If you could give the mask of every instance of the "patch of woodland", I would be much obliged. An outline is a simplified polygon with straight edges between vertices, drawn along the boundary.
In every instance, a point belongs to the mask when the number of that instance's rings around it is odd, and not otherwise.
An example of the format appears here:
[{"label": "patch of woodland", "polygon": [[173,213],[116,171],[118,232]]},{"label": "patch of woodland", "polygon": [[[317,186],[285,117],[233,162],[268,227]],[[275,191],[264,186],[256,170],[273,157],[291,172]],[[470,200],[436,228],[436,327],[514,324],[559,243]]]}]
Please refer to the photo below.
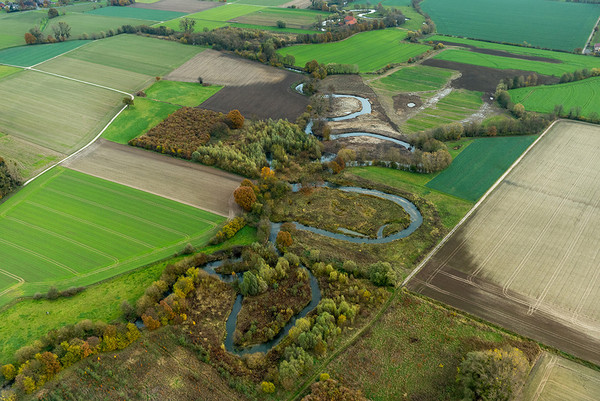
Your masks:
[{"label": "patch of woodland", "polygon": [[319,381],[312,384],[310,388],[310,394],[301,399],[304,401],[368,401],[364,396],[360,390],[354,390],[342,385],[337,381],[330,378],[328,374],[322,373]]},{"label": "patch of woodland", "polygon": [[7,195],[13,191],[20,186],[22,182],[16,165],[6,161],[0,156],[0,199],[4,198]]},{"label": "patch of woodland", "polygon": [[224,124],[225,115],[213,111],[195,108],[183,107],[170,115],[163,121],[143,135],[128,141],[130,145],[166,154],[183,158],[188,160],[192,158],[192,153],[199,147],[207,143],[210,139],[213,128],[218,124]]}]

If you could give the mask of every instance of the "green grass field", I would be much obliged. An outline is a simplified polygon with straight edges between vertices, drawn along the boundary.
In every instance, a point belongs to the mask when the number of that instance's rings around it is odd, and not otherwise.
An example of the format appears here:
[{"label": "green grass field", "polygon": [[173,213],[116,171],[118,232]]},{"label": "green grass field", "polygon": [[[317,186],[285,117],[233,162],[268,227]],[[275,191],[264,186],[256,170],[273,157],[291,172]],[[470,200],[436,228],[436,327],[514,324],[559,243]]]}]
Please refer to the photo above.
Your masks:
[{"label": "green grass field", "polygon": [[218,92],[223,87],[214,85],[210,86],[203,86],[197,83],[170,81],[161,80],[155,83],[145,91],[148,98],[183,106],[192,107],[196,107]]},{"label": "green grass field", "polygon": [[39,25],[41,21],[47,14],[42,11],[27,11],[29,12],[0,13],[0,49],[16,46],[25,45],[24,34],[31,28]]},{"label": "green grass field", "polygon": [[60,55],[66,52],[71,51],[88,43],[91,41],[78,41],[69,41],[50,44],[16,47],[0,51],[0,63],[26,67],[32,66],[43,62]]},{"label": "green grass field", "polygon": [[[467,64],[470,64],[499,69],[515,69],[527,71],[534,71],[541,74],[559,76],[566,72],[572,72],[578,69],[589,68],[596,68],[600,67],[600,60],[594,57],[578,55],[565,55],[560,58],[566,59],[561,63],[553,63],[512,58],[486,54],[478,53],[466,50],[456,49],[447,49],[433,58],[437,59],[451,61]],[[553,52],[552,55],[560,55],[560,53]],[[553,58],[559,59],[557,56]]]},{"label": "green grass field", "polygon": [[406,37],[406,32],[398,29],[387,29],[360,33],[340,42],[308,45],[298,45],[279,49],[278,53],[283,55],[290,54],[295,57],[296,65],[302,67],[309,61],[315,59],[321,63],[357,64],[361,72],[365,72],[377,70],[390,63],[398,63],[405,62],[410,58],[425,52],[429,47],[417,44],[399,42]]},{"label": "green grass field", "polygon": [[[25,299],[0,311],[0,335],[4,340],[0,345],[0,365],[12,361],[14,353],[18,348],[31,343],[49,331],[69,324],[73,324],[85,319],[108,322],[119,319],[121,315],[120,304],[125,300],[133,305],[151,283],[159,278],[162,271],[166,265],[180,259],[176,258],[132,271],[88,288],[83,292],[71,298],[60,298],[54,301]],[[235,245],[248,245],[256,240],[256,230],[246,226],[231,239],[218,246],[210,246],[203,248],[201,252],[210,253],[220,249]],[[0,276],[1,280],[7,276]]]},{"label": "green grass field", "polygon": [[468,211],[474,203],[427,187],[426,184],[437,175],[435,174],[421,174],[380,167],[356,167],[348,169],[348,173],[356,175],[360,177],[414,193],[426,199],[435,205],[444,226],[449,229],[455,226]]},{"label": "green grass field", "polygon": [[282,28],[278,28],[277,26],[257,25],[237,23],[228,23],[225,25],[229,26],[236,27],[244,29],[252,29],[265,30],[269,31],[290,33],[303,34],[319,33],[319,31],[308,29],[288,28],[290,27]]},{"label": "green grass field", "polygon": [[[0,91],[3,95],[0,101],[0,106],[4,112],[0,114],[0,131],[59,152],[68,154],[79,148],[96,135],[121,107],[122,94],[104,89],[32,71],[25,71],[6,77],[0,81]],[[6,155],[18,160],[18,155]]]},{"label": "green grass field", "polygon": [[319,15],[324,19],[326,19],[329,13],[320,11],[297,9],[275,8],[264,8],[252,13],[235,18],[236,22],[245,24],[269,26],[277,26],[277,21],[282,21],[286,23],[286,27],[299,29],[302,28],[314,29],[313,26]]},{"label": "green grass field", "polygon": [[0,65],[0,79],[1,79],[8,76],[20,71],[22,70],[19,68],[4,66]]},{"label": "green grass field", "polygon": [[36,68],[42,71],[50,72],[96,84],[131,93],[146,87],[155,80],[153,76],[141,74],[135,72],[85,61],[70,57],[67,55],[56,58],[36,66]]},{"label": "green grass field", "polygon": [[[217,21],[205,20],[197,18],[193,18],[196,22],[194,26],[194,32],[201,32],[205,29],[211,30],[230,25],[230,24],[224,21]],[[176,19],[163,23],[158,24],[155,26],[164,26],[172,29],[176,31],[180,31],[180,19]]]},{"label": "green grass field", "polygon": [[161,22],[171,20],[186,15],[186,13],[172,11],[125,7],[104,7],[103,8],[99,8],[87,12],[87,14],[109,17],[113,17],[137,19],[149,21],[156,21]]},{"label": "green grass field", "polygon": [[240,4],[240,5],[244,4],[248,5],[265,6],[275,7],[286,3],[290,1],[286,0],[239,0],[234,3],[236,4]]},{"label": "green grass field", "polygon": [[238,4],[226,4],[222,6],[213,8],[186,16],[189,18],[213,21],[220,21],[225,22],[238,17],[255,12],[262,8],[258,6]]},{"label": "green grass field", "polygon": [[428,91],[441,89],[447,82],[453,74],[453,71],[444,69],[418,65],[420,66],[406,67],[401,69],[385,77],[373,82],[373,85],[392,92],[407,92]]},{"label": "green grass field", "polygon": [[3,255],[3,269],[18,275],[26,282],[14,291],[0,297],[0,305],[19,295],[31,295],[37,291],[44,292],[51,284],[62,288],[78,285],[86,285],[102,280],[152,261],[161,259],[180,250],[188,243],[203,245],[214,233],[214,228],[225,219],[204,211],[131,188],[70,170],[58,167],[50,171],[17,193],[0,207],[0,225],[3,235],[0,239],[0,251]]},{"label": "green grass field", "polygon": [[427,108],[405,122],[403,128],[410,132],[417,132],[445,124],[460,121],[475,113],[483,104],[481,92],[474,92],[463,90],[453,90],[450,94],[443,98],[433,107]]},{"label": "green grass field", "polygon": [[470,145],[455,159],[451,165],[426,184],[427,187],[473,202],[479,199],[508,168],[535,140],[538,136],[520,136],[514,137],[479,138]]},{"label": "green grass field", "polygon": [[600,5],[541,0],[505,0],[501,1],[489,0],[424,0],[421,7],[436,23],[437,31],[441,33],[473,38],[520,44],[525,43],[546,48],[571,51],[577,47],[582,49],[600,14]]},{"label": "green grass field", "polygon": [[170,114],[179,109],[179,106],[167,103],[158,102],[143,98],[136,98],[133,106],[128,108],[118,116],[102,135],[103,138],[117,143],[126,144],[132,139],[145,133],[165,119]]},{"label": "green grass field", "polygon": [[58,24],[58,22],[66,22],[71,28],[71,34],[73,38],[77,38],[84,33],[89,35],[103,31],[105,32],[111,29],[115,30],[124,25],[131,25],[135,26],[144,24],[149,25],[154,22],[132,18],[128,18],[112,17],[87,13],[67,13],[65,16],[61,15],[51,20],[43,31],[45,35],[52,34],[52,26]]},{"label": "green grass field", "polygon": [[596,77],[589,79],[563,84],[522,88],[511,90],[509,92],[514,103],[521,103],[528,110],[545,113],[551,113],[556,105],[563,105],[566,113],[572,108],[581,107],[581,116],[588,116],[592,113],[600,113],[600,77]]},{"label": "green grass field", "polygon": [[119,35],[101,40],[95,41],[89,45],[68,54],[68,57],[80,60],[151,76],[162,76],[205,49],[195,46],[189,46],[175,42],[133,35]]}]

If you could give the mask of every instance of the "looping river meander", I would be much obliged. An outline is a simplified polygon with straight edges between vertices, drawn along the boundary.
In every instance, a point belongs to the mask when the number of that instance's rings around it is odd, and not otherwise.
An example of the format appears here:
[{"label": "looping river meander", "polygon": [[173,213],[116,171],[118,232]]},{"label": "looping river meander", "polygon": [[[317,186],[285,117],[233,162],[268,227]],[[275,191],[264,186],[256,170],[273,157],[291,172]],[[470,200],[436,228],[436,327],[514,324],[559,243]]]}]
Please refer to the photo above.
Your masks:
[{"label": "looping river meander", "polygon": [[[342,229],[338,232],[332,232],[314,227],[306,226],[297,222],[292,222],[297,229],[309,231],[316,234],[335,239],[356,243],[381,244],[410,236],[422,224],[423,218],[416,206],[408,200],[402,197],[371,189],[356,187],[336,186],[330,183],[326,183],[322,186],[346,192],[352,192],[376,197],[390,201],[402,207],[410,215],[410,224],[406,229],[383,238],[383,232],[386,226],[380,227],[377,238],[368,238],[350,230]],[[240,355],[258,352],[267,352],[281,341],[295,324],[296,320],[305,316],[317,306],[321,299],[321,292],[317,280],[308,268],[303,267],[308,273],[311,291],[311,301],[298,314],[294,316],[274,338],[265,343],[243,348],[234,347],[233,338],[238,316],[242,306],[243,296],[238,294],[231,313],[226,323],[226,334],[225,347],[227,351]],[[371,105],[368,99],[358,96],[333,94],[332,97],[350,97],[360,101],[362,108],[357,112],[342,116],[329,119],[331,121],[337,121],[355,118],[362,114],[371,114]],[[406,142],[396,139],[377,134],[364,132],[351,132],[346,134],[331,135],[330,140],[346,137],[365,136],[372,137],[398,144],[412,151],[412,146]],[[238,280],[243,280],[243,272],[235,275],[217,273],[216,269],[225,262],[221,260],[206,264],[203,269],[210,274],[216,276],[221,280],[228,283]],[[283,223],[271,223],[270,242],[274,243]],[[307,134],[312,135],[313,120],[310,120],[305,130]],[[294,184],[290,187],[294,193],[300,190],[300,184]],[[298,92],[302,93],[302,83],[295,88]],[[242,259],[237,259],[230,262],[238,263]]]}]

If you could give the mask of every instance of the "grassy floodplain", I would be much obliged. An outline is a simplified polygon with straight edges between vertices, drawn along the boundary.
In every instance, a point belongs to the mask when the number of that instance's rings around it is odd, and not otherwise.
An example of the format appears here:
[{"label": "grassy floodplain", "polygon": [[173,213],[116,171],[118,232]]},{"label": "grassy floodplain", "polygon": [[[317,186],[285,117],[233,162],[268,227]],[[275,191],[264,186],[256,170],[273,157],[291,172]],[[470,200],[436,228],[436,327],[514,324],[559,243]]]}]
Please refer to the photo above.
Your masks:
[{"label": "grassy floodplain", "polygon": [[453,71],[444,69],[420,65],[416,66],[403,68],[391,74],[373,82],[374,86],[393,92],[412,92],[438,90],[444,86],[453,74]]},{"label": "grassy floodplain", "polygon": [[284,55],[289,54],[295,57],[296,65],[302,67],[309,61],[315,59],[319,62],[326,64],[330,63],[351,64],[357,64],[361,73],[378,70],[388,64],[405,62],[410,58],[423,53],[428,50],[429,46],[399,42],[406,37],[406,31],[393,28],[389,29],[372,31],[356,34],[349,38],[339,42],[319,44],[299,45],[279,49],[278,53]]},{"label": "grassy floodplain", "polygon": [[[5,340],[0,345],[0,365],[12,360],[14,352],[19,348],[30,343],[51,330],[86,319],[109,322],[121,317],[120,305],[125,299],[134,306],[136,301],[150,284],[159,278],[162,271],[167,264],[174,262],[180,258],[175,258],[132,271],[98,284],[91,286],[81,293],[69,298],[60,298],[55,301],[26,299],[0,311],[0,336]],[[246,226],[231,239],[218,246],[207,246],[199,252],[210,253],[229,246],[250,244],[256,240],[256,230]]]},{"label": "grassy floodplain", "polygon": [[520,155],[533,143],[537,136],[521,136],[514,137],[479,138],[470,145],[455,159],[451,165],[426,184],[427,187],[453,195],[473,202],[479,199]]},{"label": "grassy floodplain", "polygon": [[0,227],[4,234],[0,241],[0,252],[6,256],[3,260],[3,269],[20,277],[25,283],[13,291],[0,296],[0,306],[20,295],[31,295],[35,292],[47,290],[51,284],[63,288],[75,285],[86,285],[102,280],[173,253],[187,244],[202,245],[214,232],[216,225],[222,222],[225,218],[144,192],[63,168],[55,168],[17,193],[0,207]]},{"label": "grassy floodplain", "polygon": [[600,76],[579,81],[562,84],[514,89],[509,91],[511,98],[514,103],[521,103],[528,110],[545,113],[551,113],[556,105],[563,105],[566,113],[572,108],[581,107],[581,116],[588,116],[592,113],[600,113]]},{"label": "grassy floodplain", "polygon": [[583,48],[600,14],[600,6],[596,4],[578,4],[569,2],[538,0],[504,0],[500,2],[493,0],[425,0],[422,4],[422,9],[435,21],[438,32],[453,35],[520,44],[525,43],[546,48],[570,51],[576,48]]},{"label": "grassy floodplain", "polygon": [[406,121],[403,128],[411,132],[417,132],[438,126],[444,124],[460,121],[471,115],[479,109],[483,103],[481,92],[474,92],[462,90],[454,90],[435,104],[435,106],[425,109],[412,118]]}]

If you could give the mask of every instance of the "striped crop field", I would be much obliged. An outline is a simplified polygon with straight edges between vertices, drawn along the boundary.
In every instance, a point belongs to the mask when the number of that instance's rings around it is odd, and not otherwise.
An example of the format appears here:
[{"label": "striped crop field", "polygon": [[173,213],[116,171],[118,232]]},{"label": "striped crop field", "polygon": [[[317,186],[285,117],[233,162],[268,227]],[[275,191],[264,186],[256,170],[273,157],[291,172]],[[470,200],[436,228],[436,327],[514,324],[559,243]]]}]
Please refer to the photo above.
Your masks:
[{"label": "striped crop field", "polygon": [[64,168],[55,168],[19,192],[0,207],[0,252],[3,256],[0,266],[0,304],[4,304],[17,296],[43,292],[53,285],[62,288],[78,285],[87,285],[168,256],[181,249],[188,243],[203,245],[214,233],[214,229],[224,218],[205,211],[144,192]]}]

